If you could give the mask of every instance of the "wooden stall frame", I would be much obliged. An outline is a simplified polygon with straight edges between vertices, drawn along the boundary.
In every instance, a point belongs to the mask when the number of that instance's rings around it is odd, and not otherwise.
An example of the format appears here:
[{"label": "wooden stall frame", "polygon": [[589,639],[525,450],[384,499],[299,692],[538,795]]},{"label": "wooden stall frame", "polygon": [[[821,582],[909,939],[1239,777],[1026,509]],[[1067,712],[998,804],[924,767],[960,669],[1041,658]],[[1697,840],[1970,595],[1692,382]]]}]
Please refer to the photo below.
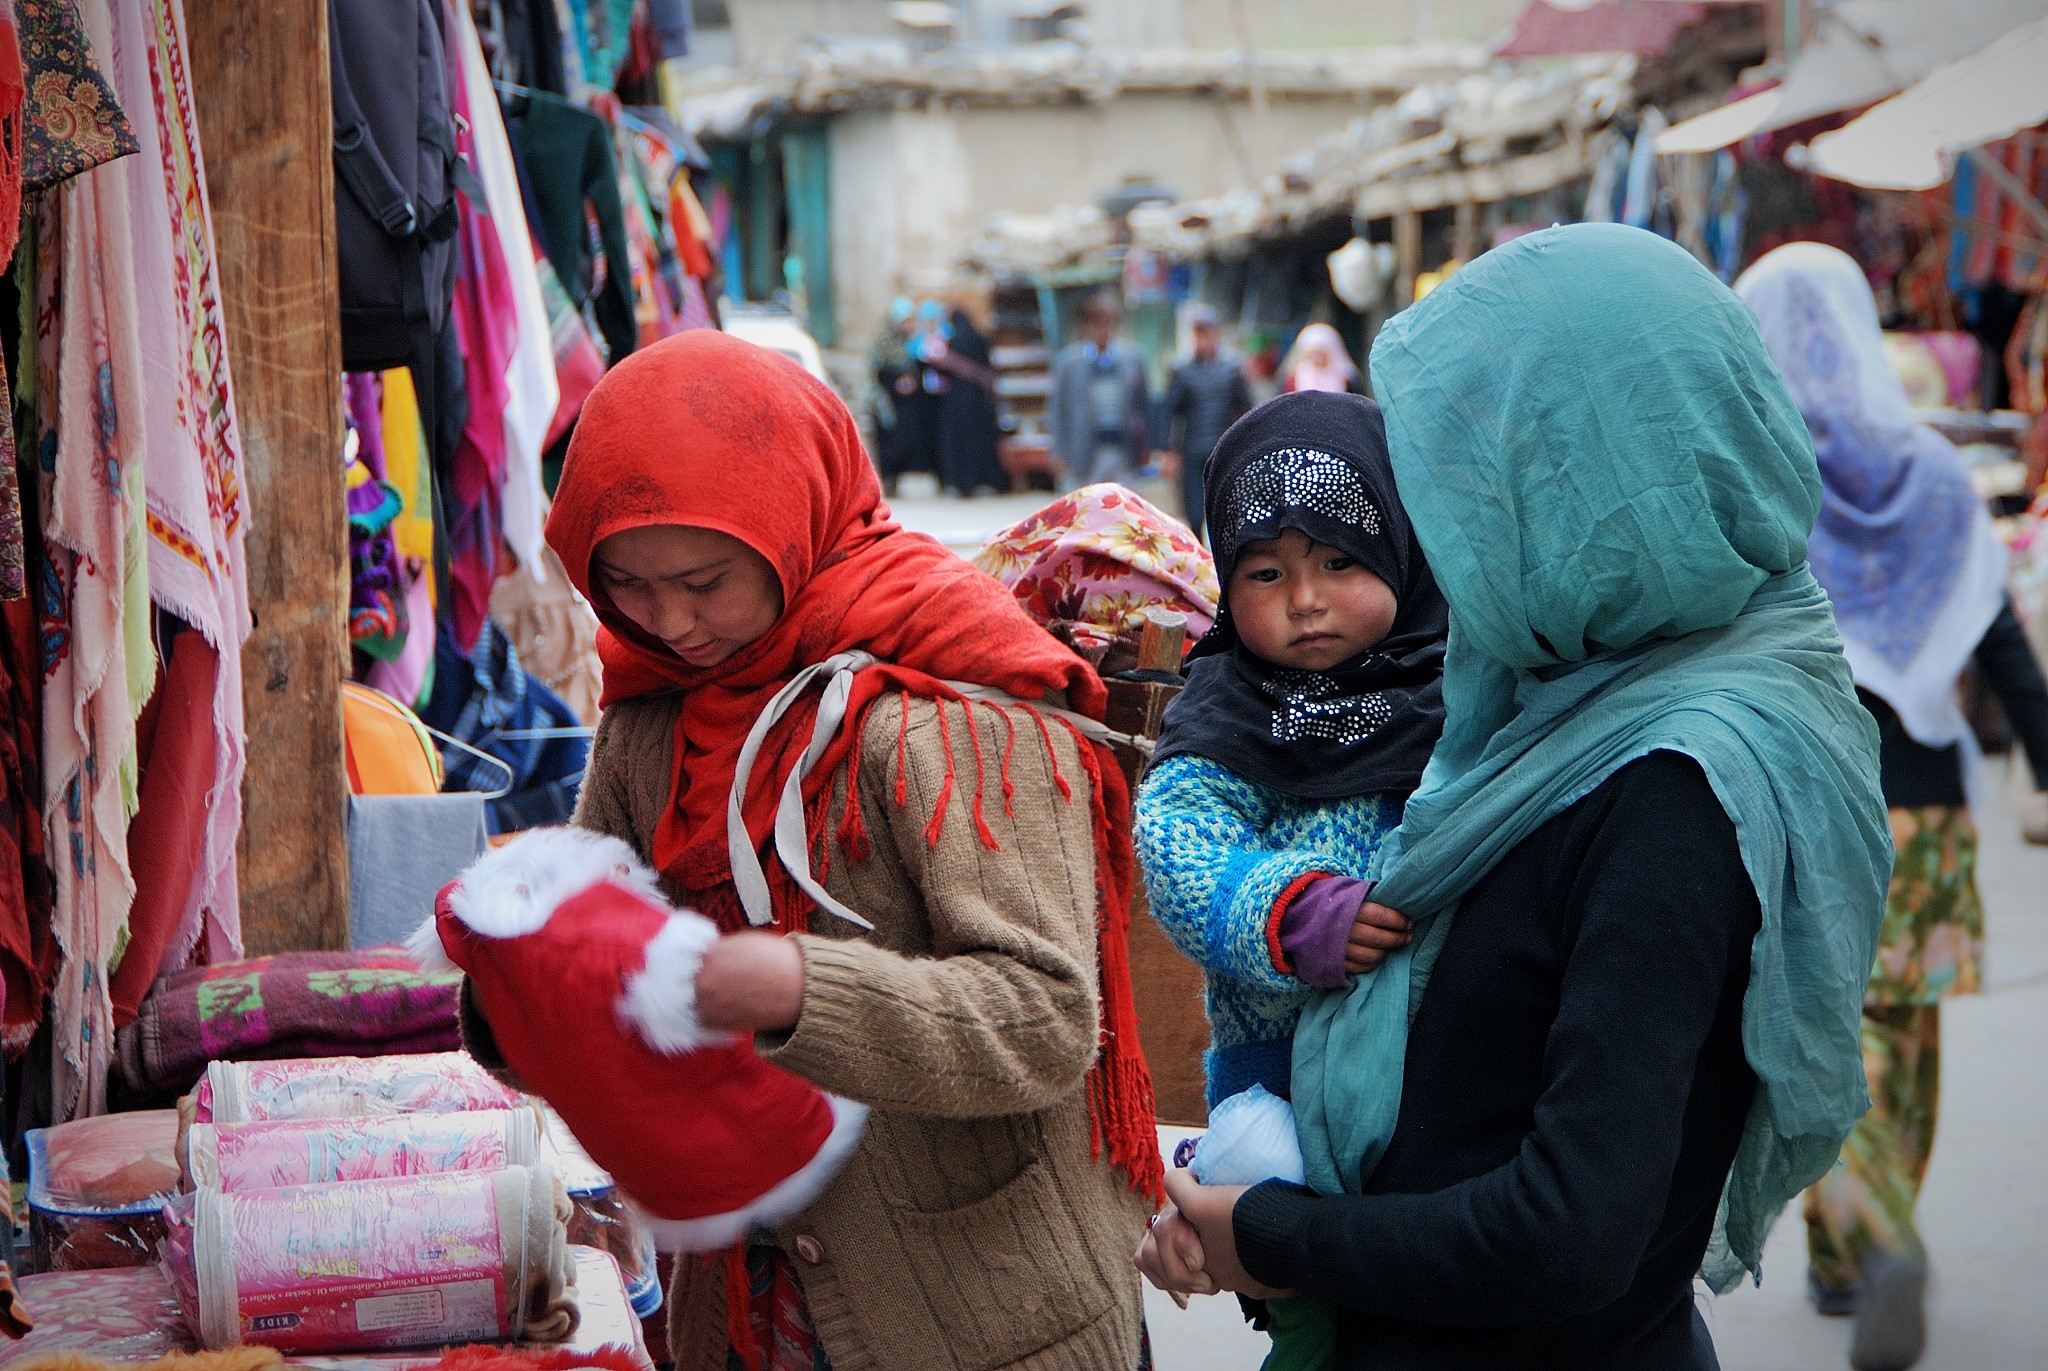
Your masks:
[{"label": "wooden stall frame", "polygon": [[243,937],[251,956],[293,949],[343,949],[349,944],[346,782],[340,688],[347,669],[348,552],[341,458],[344,424],[325,0],[209,1],[185,5],[192,85],[207,176],[248,497],[247,556],[253,631],[243,653],[248,764],[239,852]]}]

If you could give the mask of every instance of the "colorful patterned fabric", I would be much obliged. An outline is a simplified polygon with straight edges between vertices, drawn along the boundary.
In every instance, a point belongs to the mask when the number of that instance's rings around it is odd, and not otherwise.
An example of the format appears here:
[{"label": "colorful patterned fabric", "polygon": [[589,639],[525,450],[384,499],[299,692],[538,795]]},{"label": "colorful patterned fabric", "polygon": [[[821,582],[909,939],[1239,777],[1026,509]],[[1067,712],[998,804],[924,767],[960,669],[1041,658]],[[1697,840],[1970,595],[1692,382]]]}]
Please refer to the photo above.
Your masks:
[{"label": "colorful patterned fabric", "polygon": [[1290,1093],[1292,1034],[1311,989],[1278,968],[1272,947],[1277,909],[1304,879],[1317,874],[1362,877],[1381,842],[1401,820],[1401,797],[1383,792],[1327,801],[1304,800],[1255,784],[1208,758],[1183,754],[1153,766],[1138,789],[1134,841],[1154,915],[1178,948],[1204,968],[1211,1045],[1206,1062],[1210,1105],[1256,1084],[1284,1098]]},{"label": "colorful patterned fabric", "polygon": [[1857,1286],[1873,1257],[1924,1255],[1913,1215],[1928,1164],[1938,1115],[1940,1011],[1938,1003],[1866,1009],[1862,1022],[1862,1048],[1873,1108],[1855,1126],[1834,1166],[1805,1196],[1809,1258],[1815,1279],[1824,1287],[1843,1291]]},{"label": "colorful patterned fabric", "polygon": [[745,1268],[749,1283],[745,1316],[756,1346],[748,1352],[728,1350],[727,1371],[830,1371],[830,1363],[814,1329],[792,1261],[780,1248],[760,1244],[747,1249]]},{"label": "colorful patterned fabric", "polygon": [[139,149],[119,99],[98,66],[93,44],[87,37],[76,0],[15,0],[25,81],[25,121],[22,166],[23,196],[33,195]]},{"label": "colorful patterned fabric", "polygon": [[1974,876],[1978,835],[1967,809],[1950,807],[1890,810],[1896,856],[1875,968],[1864,1003],[1870,1009],[1932,1005],[1948,995],[1974,993],[1980,989],[1985,916]]},{"label": "colorful patterned fabric", "polygon": [[357,372],[344,378],[349,442],[345,448],[344,478],[351,565],[349,625],[350,642],[358,649],[379,660],[393,660],[404,651],[409,625],[406,601],[409,588],[391,529],[404,504],[403,496],[386,478],[378,374]]},{"label": "colorful patterned fabric", "polygon": [[[153,684],[144,473],[148,370],[135,324],[139,313],[136,226],[142,210],[119,164],[73,178],[43,201],[37,250],[37,393],[45,564],[43,569],[45,825],[57,872],[53,924],[61,957],[53,1014],[53,1119],[102,1111],[113,1029],[106,971],[127,921],[134,888],[124,838],[137,804],[136,720]],[[91,6],[85,13],[94,50],[113,51],[111,6]]]},{"label": "colorful patterned fabric", "polygon": [[1822,483],[1822,503],[1807,548],[1812,571],[1829,596],[1855,682],[1890,704],[1913,740],[1934,748],[1958,741],[1967,726],[1956,703],[1955,683],[2004,601],[2007,555],[1953,445],[1918,420],[1885,353],[1875,298],[1860,265],[1836,248],[1798,242],[1776,249],[1739,277],[1734,289],[1754,312],[1762,338],[1811,434]]},{"label": "colorful patterned fabric", "polygon": [[404,953],[391,949],[354,952],[294,952],[185,970],[162,980],[144,1003],[135,1024],[122,1032],[120,1054],[124,1078],[139,1092],[183,1091],[203,1074],[210,1060],[271,1060],[337,1056],[381,1056],[452,1051],[459,1046],[456,1017],[459,973],[424,971]]},{"label": "colorful patterned fabric", "polygon": [[1187,613],[1190,645],[1207,632],[1217,613],[1220,595],[1213,559],[1188,528],[1120,484],[1104,483],[1080,488],[991,538],[973,561],[1004,584],[1032,617],[1084,652],[1091,648],[1097,660],[1119,636],[1137,633],[1144,609],[1163,608]]}]

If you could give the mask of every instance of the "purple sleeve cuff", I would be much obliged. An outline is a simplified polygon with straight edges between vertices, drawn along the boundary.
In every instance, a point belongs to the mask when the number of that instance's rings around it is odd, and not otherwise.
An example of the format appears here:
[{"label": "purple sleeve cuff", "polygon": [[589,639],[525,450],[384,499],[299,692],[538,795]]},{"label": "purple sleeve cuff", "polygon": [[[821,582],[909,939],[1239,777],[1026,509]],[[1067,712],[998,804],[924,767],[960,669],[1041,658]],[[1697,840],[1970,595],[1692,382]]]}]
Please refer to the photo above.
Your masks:
[{"label": "purple sleeve cuff", "polygon": [[1312,881],[1289,901],[1279,920],[1279,942],[1296,977],[1307,984],[1333,990],[1350,984],[1344,965],[1351,930],[1356,921],[1361,904],[1369,897],[1375,882],[1342,876],[1328,876]]}]

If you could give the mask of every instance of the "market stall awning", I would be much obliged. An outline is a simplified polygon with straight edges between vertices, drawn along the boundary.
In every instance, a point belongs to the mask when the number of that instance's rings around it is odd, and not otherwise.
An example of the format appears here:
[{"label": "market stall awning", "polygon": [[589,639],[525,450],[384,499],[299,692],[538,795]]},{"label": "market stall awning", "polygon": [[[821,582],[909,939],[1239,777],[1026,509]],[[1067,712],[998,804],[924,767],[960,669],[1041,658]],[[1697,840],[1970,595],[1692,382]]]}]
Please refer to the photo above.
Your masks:
[{"label": "market stall awning", "polygon": [[1808,169],[1829,177],[1876,189],[1921,190],[1940,185],[1951,176],[1957,156],[2048,120],[2048,18],[1999,37],[1977,53],[1945,65],[1900,94],[1881,103],[1841,129],[1814,138],[1807,153]]},{"label": "market stall awning", "polygon": [[2048,14],[2048,0],[1844,0],[1821,11],[1814,33],[1777,88],[1674,125],[1657,140],[1659,153],[1712,151],[1751,136],[1886,99],[1946,62],[1966,56],[2004,34]]}]

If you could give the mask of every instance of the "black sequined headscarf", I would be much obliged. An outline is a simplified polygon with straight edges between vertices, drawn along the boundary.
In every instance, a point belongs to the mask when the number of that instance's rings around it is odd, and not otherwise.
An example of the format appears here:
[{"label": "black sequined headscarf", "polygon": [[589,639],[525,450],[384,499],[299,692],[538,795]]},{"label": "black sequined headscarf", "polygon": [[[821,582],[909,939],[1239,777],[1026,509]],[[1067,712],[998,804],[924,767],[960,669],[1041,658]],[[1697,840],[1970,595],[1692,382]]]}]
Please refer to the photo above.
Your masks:
[{"label": "black sequined headscarf", "polygon": [[[1190,653],[1188,684],[1167,712],[1154,763],[1182,753],[1210,758],[1251,781],[1299,798],[1317,800],[1414,789],[1443,729],[1442,670],[1449,613],[1397,496],[1381,413],[1375,401],[1356,395],[1303,392],[1280,397],[1252,411],[1225,433],[1208,461],[1203,492],[1224,603],[1214,625]],[[1229,589],[1239,551],[1249,543],[1275,538],[1289,528],[1350,555],[1394,590],[1398,609],[1387,637],[1367,652],[1323,672],[1293,670],[1269,664],[1244,647],[1229,613]]]}]

